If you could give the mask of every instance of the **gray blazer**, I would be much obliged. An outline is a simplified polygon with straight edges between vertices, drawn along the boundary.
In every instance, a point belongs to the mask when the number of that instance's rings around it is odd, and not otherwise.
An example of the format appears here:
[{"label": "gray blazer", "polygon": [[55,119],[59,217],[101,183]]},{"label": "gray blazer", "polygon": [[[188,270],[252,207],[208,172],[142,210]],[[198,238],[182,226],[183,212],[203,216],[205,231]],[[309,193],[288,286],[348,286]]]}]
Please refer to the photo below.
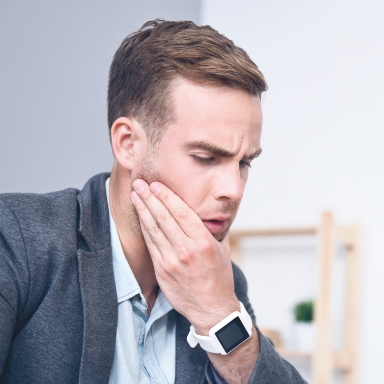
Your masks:
[{"label": "gray blazer", "polygon": [[[97,384],[108,383],[114,354],[117,323],[117,298],[113,271],[108,207],[105,189],[105,181],[109,174],[100,174],[89,180],[82,191],[70,189],[48,194],[0,194],[0,383],[57,384]],[[190,324],[182,315],[177,314],[176,358],[176,383],[211,383],[211,371],[206,353],[199,346],[191,350],[186,340]],[[260,333],[261,353],[251,378],[250,383],[303,383],[302,379],[295,369],[278,355],[269,341]],[[233,265],[236,295],[255,321],[254,313],[247,296],[247,283],[240,269]]]}]

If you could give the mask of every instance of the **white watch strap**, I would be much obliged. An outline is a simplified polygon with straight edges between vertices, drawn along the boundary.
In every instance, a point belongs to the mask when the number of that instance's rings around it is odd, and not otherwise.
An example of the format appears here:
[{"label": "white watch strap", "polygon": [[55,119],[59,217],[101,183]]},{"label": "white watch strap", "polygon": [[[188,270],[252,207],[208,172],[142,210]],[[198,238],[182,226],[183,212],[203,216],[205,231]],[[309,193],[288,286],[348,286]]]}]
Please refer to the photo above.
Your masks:
[{"label": "white watch strap", "polygon": [[201,348],[208,352],[215,353],[220,353],[221,349],[217,342],[214,340],[209,336],[203,336],[196,334],[195,329],[192,324],[188,335],[187,340],[190,346],[193,348],[198,344],[200,344]]},{"label": "white watch strap", "polygon": [[246,310],[242,302],[239,301],[240,305],[241,312],[242,318],[242,319],[247,330],[251,331],[252,329],[252,320],[250,316]]},{"label": "white watch strap", "polygon": [[[220,344],[217,340],[209,336],[203,336],[196,334],[195,329],[192,324],[188,335],[187,340],[189,344],[193,349],[198,344],[200,344],[201,348],[208,352],[215,353],[222,353],[223,349]],[[252,332],[252,320],[241,301],[240,303],[240,316],[243,323],[246,328],[251,335]],[[220,322],[218,325],[221,323],[225,323],[227,318],[233,314],[231,314]]]}]

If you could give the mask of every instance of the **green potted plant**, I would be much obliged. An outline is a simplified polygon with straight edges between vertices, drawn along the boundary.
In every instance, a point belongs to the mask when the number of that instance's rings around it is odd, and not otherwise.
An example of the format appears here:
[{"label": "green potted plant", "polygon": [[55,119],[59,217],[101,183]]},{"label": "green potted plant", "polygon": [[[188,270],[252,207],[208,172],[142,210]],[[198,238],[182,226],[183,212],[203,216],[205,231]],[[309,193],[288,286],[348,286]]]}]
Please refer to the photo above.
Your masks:
[{"label": "green potted plant", "polygon": [[314,322],[313,323],[314,315],[314,301],[312,300],[298,302],[294,307],[295,325],[295,345],[297,350],[301,352],[312,352],[314,348],[314,341],[315,337]]}]

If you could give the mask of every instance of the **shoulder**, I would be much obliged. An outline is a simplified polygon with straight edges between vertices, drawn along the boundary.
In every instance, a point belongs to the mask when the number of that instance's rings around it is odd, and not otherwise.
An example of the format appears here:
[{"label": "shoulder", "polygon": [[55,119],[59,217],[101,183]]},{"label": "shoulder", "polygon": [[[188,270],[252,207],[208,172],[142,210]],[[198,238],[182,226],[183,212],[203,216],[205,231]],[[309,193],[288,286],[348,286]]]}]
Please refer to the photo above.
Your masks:
[{"label": "shoulder", "polygon": [[247,282],[244,274],[241,270],[236,264],[232,262],[232,266],[234,279],[235,287],[235,292],[241,294],[241,293],[246,294],[247,294]]},{"label": "shoulder", "polygon": [[[32,269],[41,272],[41,268],[49,267],[48,260],[63,254],[62,250],[68,249],[69,244],[76,244],[77,228],[77,189],[67,189],[62,191],[45,194],[20,194],[16,193],[0,195],[0,238],[3,240],[0,245],[3,254],[9,254],[8,259],[14,262],[21,262],[30,266],[32,262],[41,267]],[[77,249],[71,246],[75,251]]]},{"label": "shoulder", "polygon": [[77,202],[76,198],[78,191],[74,189],[68,189],[62,191],[45,194],[22,194],[18,193],[6,194],[0,194],[0,231],[3,236],[7,234],[13,238],[18,233],[23,239],[30,238],[39,238],[39,235],[45,236],[52,235],[56,232],[62,230],[62,224],[67,225],[69,222],[76,223]]},{"label": "shoulder", "polygon": [[79,191],[72,188],[71,188],[60,191],[46,194],[18,193],[14,193],[0,194],[0,211],[11,213],[19,220],[26,223],[30,222],[36,225],[40,222],[52,222],[55,216],[67,216],[72,206],[77,204],[77,195]]},{"label": "shoulder", "polygon": [[65,247],[73,240],[77,233],[78,211],[77,197],[78,191],[75,189],[67,189],[62,191],[45,194],[6,194],[0,195],[0,231],[2,235],[7,234],[9,238],[17,237],[19,243],[23,243],[26,249],[28,257],[39,257],[46,253],[48,249]]},{"label": "shoulder", "polygon": [[4,289],[0,292],[17,315],[32,313],[36,309],[55,278],[59,274],[68,278],[70,273],[76,270],[77,234],[78,210],[77,197],[78,191],[74,189],[68,189],[57,192],[44,194],[8,193],[0,195],[0,282]]},{"label": "shoulder", "polygon": [[[86,183],[82,191],[72,188],[46,194],[14,193],[0,194],[0,235],[7,234],[12,238],[16,232],[20,234],[26,246],[30,248],[29,256],[39,253],[38,257],[44,254],[52,254],[52,251],[59,249],[77,251],[77,238],[81,225],[80,219],[83,218],[83,224],[88,227],[97,226],[99,222],[108,219],[108,208],[105,193],[105,181],[109,174],[101,174],[93,177]],[[99,211],[103,211],[104,215],[100,218]],[[101,236],[92,236],[96,238]],[[53,252],[58,254],[61,252]]]}]

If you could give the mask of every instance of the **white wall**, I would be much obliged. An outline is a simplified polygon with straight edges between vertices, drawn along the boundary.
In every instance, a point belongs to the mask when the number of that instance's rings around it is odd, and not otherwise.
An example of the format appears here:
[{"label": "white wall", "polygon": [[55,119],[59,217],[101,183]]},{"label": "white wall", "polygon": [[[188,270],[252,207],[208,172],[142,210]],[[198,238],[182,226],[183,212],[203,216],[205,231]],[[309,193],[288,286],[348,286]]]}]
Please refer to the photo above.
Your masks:
[{"label": "white wall", "polygon": [[364,232],[362,274],[360,365],[360,383],[383,383],[384,371],[384,333],[382,329],[384,322],[384,150],[384,43],[384,7],[381,1],[370,0],[334,1],[326,0],[313,2],[301,0],[284,1],[248,0],[203,0],[202,23],[211,25],[243,47],[264,73],[270,88],[264,100],[263,154],[255,164],[244,201],[235,227],[255,227],[316,224],[321,211],[327,209],[335,211],[338,223],[361,222]]}]

